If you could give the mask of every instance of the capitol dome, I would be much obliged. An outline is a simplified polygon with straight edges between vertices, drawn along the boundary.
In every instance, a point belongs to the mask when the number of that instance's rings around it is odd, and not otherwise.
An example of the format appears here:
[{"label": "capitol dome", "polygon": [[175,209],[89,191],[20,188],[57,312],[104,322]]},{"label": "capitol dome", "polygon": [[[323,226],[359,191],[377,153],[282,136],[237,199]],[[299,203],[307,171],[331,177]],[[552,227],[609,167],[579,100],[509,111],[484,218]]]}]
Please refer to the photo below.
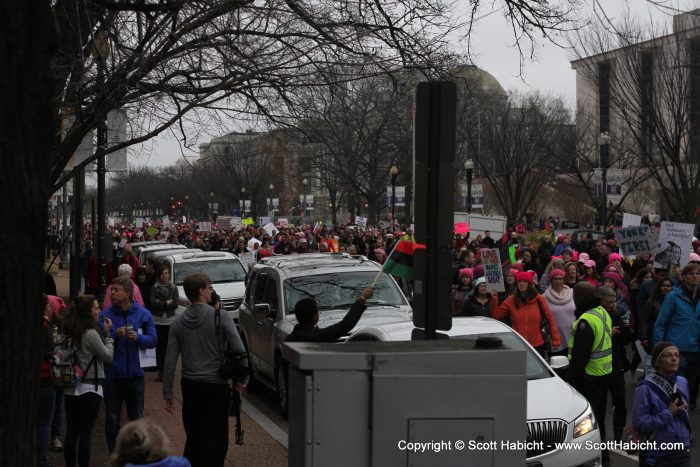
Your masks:
[{"label": "capitol dome", "polygon": [[454,80],[458,87],[464,86],[471,92],[496,96],[508,96],[504,89],[495,77],[486,71],[483,70],[474,65],[461,65],[455,69],[450,73],[450,77]]}]

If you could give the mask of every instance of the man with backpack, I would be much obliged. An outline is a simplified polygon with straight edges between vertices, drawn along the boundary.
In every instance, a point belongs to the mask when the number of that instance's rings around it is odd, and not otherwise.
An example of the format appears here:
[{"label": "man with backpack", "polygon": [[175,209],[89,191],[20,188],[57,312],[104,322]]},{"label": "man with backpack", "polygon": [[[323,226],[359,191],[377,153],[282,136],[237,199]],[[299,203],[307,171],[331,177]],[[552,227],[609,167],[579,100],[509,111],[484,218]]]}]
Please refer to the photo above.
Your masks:
[{"label": "man with backpack", "polygon": [[114,357],[106,372],[104,387],[106,411],[105,434],[109,451],[114,452],[116,437],[119,432],[122,404],[126,403],[128,417],[130,421],[143,418],[144,408],[144,372],[140,365],[139,350],[144,349],[155,348],[157,343],[156,330],[150,312],[133,300],[133,282],[127,277],[118,277],[112,281],[110,288],[112,305],[102,311],[101,319],[108,318],[113,322],[111,333],[114,340]]}]

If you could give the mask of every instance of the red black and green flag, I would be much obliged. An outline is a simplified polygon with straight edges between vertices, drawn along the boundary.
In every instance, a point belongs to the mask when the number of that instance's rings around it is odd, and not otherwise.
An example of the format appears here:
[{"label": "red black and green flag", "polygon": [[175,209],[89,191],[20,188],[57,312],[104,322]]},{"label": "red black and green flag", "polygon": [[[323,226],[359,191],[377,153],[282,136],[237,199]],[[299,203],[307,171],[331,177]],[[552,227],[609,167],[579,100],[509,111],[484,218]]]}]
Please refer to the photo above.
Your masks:
[{"label": "red black and green flag", "polygon": [[414,278],[413,258],[415,250],[420,249],[425,249],[427,245],[412,242],[404,240],[400,240],[395,246],[387,258],[382,270],[387,273],[399,277],[410,280]]}]

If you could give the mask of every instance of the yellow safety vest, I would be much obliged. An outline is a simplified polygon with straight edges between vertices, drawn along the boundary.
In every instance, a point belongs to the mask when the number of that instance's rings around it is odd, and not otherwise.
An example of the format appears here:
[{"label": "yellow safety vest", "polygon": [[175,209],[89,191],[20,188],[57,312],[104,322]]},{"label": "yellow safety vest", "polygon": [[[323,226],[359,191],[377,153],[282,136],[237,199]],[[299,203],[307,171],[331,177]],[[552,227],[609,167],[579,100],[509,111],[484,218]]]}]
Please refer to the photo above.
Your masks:
[{"label": "yellow safety vest", "polygon": [[574,343],[575,331],[580,320],[583,319],[590,325],[594,333],[594,339],[593,346],[590,358],[585,368],[585,373],[594,376],[603,376],[612,373],[612,321],[610,316],[604,308],[599,306],[584,313],[572,324],[568,355],[570,361]]}]

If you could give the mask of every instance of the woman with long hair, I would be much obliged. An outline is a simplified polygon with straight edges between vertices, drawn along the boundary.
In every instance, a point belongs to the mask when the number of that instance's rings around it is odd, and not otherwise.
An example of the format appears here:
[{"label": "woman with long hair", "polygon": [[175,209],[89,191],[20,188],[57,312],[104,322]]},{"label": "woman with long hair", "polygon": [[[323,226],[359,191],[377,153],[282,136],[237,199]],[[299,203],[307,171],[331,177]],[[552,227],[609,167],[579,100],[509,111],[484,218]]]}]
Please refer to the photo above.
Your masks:
[{"label": "woman with long hair", "polygon": [[472,291],[473,269],[469,268],[464,268],[459,270],[459,281],[457,285],[453,285],[453,292],[452,296],[453,302],[452,312],[453,316],[459,314],[467,296]]},{"label": "woman with long hair", "polygon": [[69,467],[79,466],[86,467],[90,466],[91,436],[103,396],[104,363],[111,363],[113,356],[113,340],[110,336],[112,321],[105,317],[101,335],[98,323],[101,308],[93,295],[83,295],[75,298],[70,306],[62,323],[62,330],[65,335],[71,338],[79,365],[84,374],[80,383],[65,390],[66,429],[64,449],[65,465]]},{"label": "woman with long hair", "polygon": [[596,261],[588,259],[583,262],[583,270],[582,281],[587,281],[592,285],[597,288],[600,284],[598,279],[599,279],[596,267]]},{"label": "woman with long hair", "polygon": [[574,262],[566,263],[565,268],[564,284],[571,288],[573,288],[579,281],[579,274],[578,265]]},{"label": "woman with long hair", "polygon": [[494,319],[503,320],[510,318],[512,328],[526,340],[543,356],[545,355],[545,342],[541,330],[541,323],[543,315],[548,322],[551,334],[552,349],[558,349],[561,343],[556,321],[551,312],[546,300],[535,290],[534,273],[530,272],[517,272],[516,277],[516,291],[499,306],[497,300],[498,295],[496,291],[492,292],[491,315]]},{"label": "woman with long hair", "polygon": [[513,294],[516,289],[516,275],[519,271],[516,269],[504,269],[504,281],[505,291],[499,293],[499,303],[503,301],[508,297]]},{"label": "woman with long hair", "polygon": [[165,357],[170,329],[170,325],[175,317],[175,312],[179,305],[179,296],[178,289],[171,280],[170,275],[170,270],[168,264],[163,264],[158,269],[156,274],[157,280],[151,289],[150,301],[152,305],[150,309],[156,329],[157,336],[156,355],[156,359],[158,374],[155,381],[162,381],[163,377],[163,364]]}]

